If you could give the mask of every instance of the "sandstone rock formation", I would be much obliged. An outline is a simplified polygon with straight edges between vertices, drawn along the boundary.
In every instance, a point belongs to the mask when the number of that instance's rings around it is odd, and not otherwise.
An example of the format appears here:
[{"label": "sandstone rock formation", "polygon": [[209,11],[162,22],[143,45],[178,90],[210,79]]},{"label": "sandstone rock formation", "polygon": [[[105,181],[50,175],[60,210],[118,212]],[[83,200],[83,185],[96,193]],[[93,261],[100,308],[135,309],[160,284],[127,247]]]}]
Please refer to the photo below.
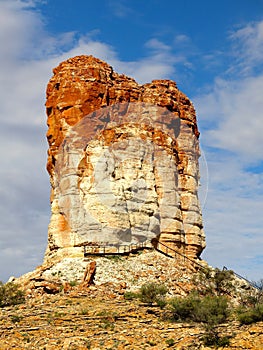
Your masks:
[{"label": "sandstone rock formation", "polygon": [[51,187],[51,217],[48,235],[48,245],[45,261],[52,257],[80,256],[83,252],[83,246],[97,244],[112,246],[135,244],[142,242],[161,242],[192,258],[198,257],[206,245],[198,196],[199,171],[198,164],[199,153],[198,131],[194,107],[188,98],[178,90],[175,82],[167,80],[155,80],[148,84],[140,85],[133,79],[121,74],[117,74],[107,63],[91,56],[79,56],[67,60],[54,69],[54,74],[47,87],[47,97],[46,106],[48,118],[48,129],[47,136],[49,145],[47,169],[50,175]]}]

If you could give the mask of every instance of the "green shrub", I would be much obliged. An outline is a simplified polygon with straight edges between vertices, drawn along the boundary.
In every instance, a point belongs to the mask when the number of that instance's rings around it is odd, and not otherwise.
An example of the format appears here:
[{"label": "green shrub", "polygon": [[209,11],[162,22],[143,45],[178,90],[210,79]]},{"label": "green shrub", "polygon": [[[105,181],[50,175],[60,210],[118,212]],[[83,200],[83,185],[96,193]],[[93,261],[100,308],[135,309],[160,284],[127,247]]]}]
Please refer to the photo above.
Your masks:
[{"label": "green shrub", "polygon": [[25,302],[25,297],[24,292],[19,289],[19,286],[14,283],[11,282],[4,284],[0,281],[0,307],[4,307],[14,305],[20,304]]},{"label": "green shrub", "polygon": [[115,325],[115,321],[118,319],[118,315],[115,313],[110,312],[112,311],[107,311],[105,310],[100,312],[96,315],[99,316],[101,318],[101,322],[100,327],[106,329],[111,328],[109,329],[114,329]]},{"label": "green shrub", "polygon": [[228,319],[229,313],[228,303],[226,297],[222,296],[213,296],[209,295],[201,298],[198,294],[193,292],[188,296],[184,298],[179,298],[179,297],[171,299],[170,302],[172,316],[172,320],[178,321],[195,322],[201,323],[205,331],[205,335],[202,339],[205,345],[218,346],[225,346],[229,344],[229,337],[220,337],[217,327],[220,324],[224,322]]},{"label": "green shrub", "polygon": [[139,299],[144,303],[150,304],[151,305],[156,302],[158,304],[163,306],[162,301],[164,301],[164,298],[168,291],[165,285],[161,284],[157,284],[152,282],[153,283],[147,283],[141,286],[139,295]]},{"label": "green shrub", "polygon": [[79,283],[75,280],[73,280],[69,282],[70,286],[73,287],[77,286],[78,284]]},{"label": "green shrub", "polygon": [[167,302],[164,297],[161,297],[157,298],[156,302],[158,306],[162,309],[167,305]]},{"label": "green shrub", "polygon": [[123,260],[122,256],[120,255],[105,255],[105,258],[114,262],[120,262],[118,261]]},{"label": "green shrub", "polygon": [[229,270],[221,270],[217,268],[213,269],[207,268],[200,271],[194,276],[192,280],[195,285],[199,293],[205,295],[209,294],[214,295],[223,295],[231,293],[235,289],[234,282],[234,276],[233,271]]},{"label": "green shrub", "polygon": [[166,340],[166,342],[169,348],[170,347],[172,346],[175,345],[175,340],[172,338],[170,338]]},{"label": "green shrub", "polygon": [[235,288],[233,284],[233,278],[234,276],[233,271],[229,270],[221,270],[217,268],[216,268],[214,272],[213,281],[215,285],[215,290],[218,295],[227,294]]},{"label": "green shrub", "polygon": [[14,315],[10,315],[10,320],[11,318],[12,323],[17,323],[21,321],[22,320],[22,316]]},{"label": "green shrub", "polygon": [[195,293],[191,293],[188,297],[182,298],[174,298],[170,300],[171,309],[172,313],[172,318],[176,321],[188,321],[199,322],[208,324],[215,325],[222,323],[226,321],[229,315],[228,305],[227,300],[224,296],[206,296],[202,298]]},{"label": "green shrub", "polygon": [[196,319],[195,314],[198,309],[200,302],[200,298],[196,295],[192,293],[189,296],[184,298],[180,297],[172,298],[169,303],[171,307],[172,319],[172,320],[177,321],[192,321]]},{"label": "green shrub", "polygon": [[257,322],[263,321],[263,304],[258,304],[253,307],[241,308],[237,310],[237,317],[238,321],[242,324],[251,324]]},{"label": "green shrub", "polygon": [[129,291],[128,291],[124,293],[124,297],[126,300],[130,300],[139,298],[139,294],[135,292]]},{"label": "green shrub", "polygon": [[218,332],[206,332],[208,333],[204,336],[203,336],[202,340],[204,344],[204,345],[208,346],[225,347],[230,345],[230,341],[231,337],[227,336],[219,336]]}]

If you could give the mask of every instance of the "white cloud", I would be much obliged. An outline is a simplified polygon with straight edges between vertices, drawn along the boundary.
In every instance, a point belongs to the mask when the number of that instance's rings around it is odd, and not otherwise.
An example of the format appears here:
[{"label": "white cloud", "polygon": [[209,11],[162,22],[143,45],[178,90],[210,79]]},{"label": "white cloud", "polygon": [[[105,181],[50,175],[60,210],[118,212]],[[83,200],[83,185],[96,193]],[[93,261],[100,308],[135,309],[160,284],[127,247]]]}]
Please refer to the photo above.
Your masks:
[{"label": "white cloud", "polygon": [[[209,92],[193,99],[198,110],[201,133],[202,146],[205,152],[209,168],[209,182],[207,198],[203,213],[208,246],[203,256],[212,264],[221,267],[225,265],[254,280],[261,278],[262,263],[263,257],[262,253],[263,201],[263,170],[262,166],[263,158],[262,148],[263,140],[263,99],[262,95],[263,87],[263,75],[259,73],[263,55],[262,34],[263,22],[248,25],[232,34],[237,57],[233,64],[238,66],[227,71],[232,73],[231,79],[224,77],[217,77]],[[249,169],[258,165],[257,172]]]},{"label": "white cloud", "polygon": [[262,65],[263,49],[263,20],[258,22],[254,22],[247,25],[232,33],[230,37],[234,44],[233,49],[233,53],[236,59],[235,69],[238,69],[240,75],[241,70],[244,73],[249,74],[258,64]]},{"label": "white cloud", "polygon": [[189,44],[191,41],[190,37],[184,34],[180,34],[176,35],[174,40],[175,44]]},{"label": "white cloud", "polygon": [[171,49],[171,47],[165,44],[158,39],[157,38],[153,38],[146,42],[145,46],[149,48],[158,51],[156,52],[170,51]]},{"label": "white cloud", "polygon": [[0,20],[1,26],[0,37],[0,41],[2,49],[0,57],[1,61],[8,59],[12,60],[17,57],[23,57],[24,54],[27,53],[32,44],[36,40],[34,30],[42,29],[42,22],[40,16],[36,15],[31,10],[31,6],[33,5],[31,1],[14,1],[2,0],[0,4],[1,11],[0,12]]},{"label": "white cloud", "polygon": [[210,146],[231,151],[248,163],[251,163],[263,160],[262,146],[263,142],[263,117],[262,113],[263,107],[263,100],[262,96],[263,86],[263,75],[255,77],[247,77],[242,80],[230,81],[220,79],[216,79],[215,83],[210,93],[195,99],[199,111],[201,124],[206,129],[208,124],[209,129],[203,132],[203,139]]},{"label": "white cloud", "polygon": [[108,3],[111,10],[114,15],[115,16],[119,18],[124,18],[129,15],[133,14],[134,11],[127,5],[127,1],[123,0],[109,0],[109,2]]},{"label": "white cloud", "polygon": [[242,169],[243,164],[237,161],[235,157],[223,152],[207,152],[206,154],[208,159],[209,171],[209,186],[207,198],[203,212],[207,242],[207,248],[204,252],[203,257],[211,264],[221,268],[224,266],[233,269],[240,274],[254,280],[260,280],[262,271],[256,259],[257,255],[262,257],[262,250],[263,238],[262,234],[263,220],[262,212],[263,208],[262,195],[263,197],[262,174],[257,174],[249,173]]}]

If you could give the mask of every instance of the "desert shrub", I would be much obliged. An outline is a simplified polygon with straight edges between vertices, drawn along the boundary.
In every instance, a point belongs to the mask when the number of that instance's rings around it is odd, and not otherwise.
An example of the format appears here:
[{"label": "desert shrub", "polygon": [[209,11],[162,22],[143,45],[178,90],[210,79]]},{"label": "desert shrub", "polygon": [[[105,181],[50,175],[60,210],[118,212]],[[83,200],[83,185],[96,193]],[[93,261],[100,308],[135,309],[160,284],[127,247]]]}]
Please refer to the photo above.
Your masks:
[{"label": "desert shrub", "polygon": [[259,279],[261,280],[253,282],[252,283],[259,291],[263,291],[263,279]]},{"label": "desert shrub", "polygon": [[17,323],[21,321],[23,317],[18,315],[10,315],[11,322],[13,323]]},{"label": "desert shrub", "polygon": [[170,347],[171,347],[175,345],[175,340],[172,338],[170,338],[165,341],[169,348]]},{"label": "desert shrub", "polygon": [[129,300],[131,300],[139,298],[139,293],[134,292],[130,291],[126,291],[124,294],[124,299]]},{"label": "desert shrub", "polygon": [[234,278],[234,274],[232,270],[221,270],[217,268],[214,271],[213,280],[215,287],[215,291],[217,295],[220,295],[227,294],[231,291],[235,289],[233,282]]},{"label": "desert shrub", "polygon": [[176,321],[187,321],[200,322],[208,324],[219,324],[226,321],[227,317],[229,316],[229,312],[227,300],[224,296],[206,296],[202,298],[195,293],[190,293],[187,297],[183,298],[179,297],[170,299],[170,302],[172,315],[172,319]]},{"label": "desert shrub", "polygon": [[255,306],[251,307],[244,307],[237,309],[237,317],[238,321],[242,324],[251,324],[256,322],[263,321],[263,304],[256,304]]},{"label": "desert shrub", "polygon": [[124,259],[122,257],[121,255],[116,255],[112,254],[114,255],[105,255],[105,258],[109,260],[114,262],[118,262]]},{"label": "desert shrub", "polygon": [[25,297],[24,292],[20,290],[18,285],[14,283],[11,282],[4,284],[0,281],[0,307],[4,307],[14,305],[20,304],[24,302],[25,302]]},{"label": "desert shrub", "polygon": [[254,287],[256,287],[256,289],[252,291],[250,291],[250,294],[246,295],[244,299],[241,302],[241,306],[236,310],[237,318],[241,324],[251,324],[256,322],[263,321],[263,279],[262,279],[257,282],[253,282]]},{"label": "desert shrub", "polygon": [[189,296],[184,298],[180,297],[172,298],[169,302],[169,303],[171,307],[171,312],[172,320],[177,321],[192,321],[196,319],[195,314],[198,309],[200,302],[200,298],[196,295],[198,294],[191,293]]},{"label": "desert shrub", "polygon": [[106,329],[111,328],[109,329],[114,329],[115,325],[115,321],[118,319],[118,315],[116,313],[109,311],[105,310],[100,312],[96,315],[99,316],[101,318],[101,322],[100,327]]},{"label": "desert shrub", "polygon": [[192,281],[195,285],[197,291],[201,294],[205,295],[209,294],[218,296],[228,294],[235,289],[234,282],[234,275],[233,271],[229,270],[221,270],[217,268],[214,269],[208,268],[200,270],[193,278]]},{"label": "desert shrub", "polygon": [[253,308],[260,304],[263,304],[263,279],[259,280],[261,281],[255,282],[251,282],[251,285],[255,288],[250,288],[243,292],[240,297],[240,303],[241,307],[240,310],[244,309]]},{"label": "desert shrub", "polygon": [[225,347],[230,345],[230,341],[231,337],[227,336],[220,336],[216,330],[216,332],[212,332],[208,331],[203,337],[202,340],[204,344],[204,345],[208,346]]},{"label": "desert shrub", "polygon": [[162,309],[164,309],[167,304],[167,302],[165,298],[164,297],[160,297],[158,298],[157,298],[156,302],[157,306],[158,306]]},{"label": "desert shrub", "polygon": [[253,284],[255,288],[256,286],[257,292],[255,294],[255,304],[263,304],[263,279],[258,280],[260,281],[252,282],[252,286]]},{"label": "desert shrub", "polygon": [[74,287],[78,285],[78,282],[75,280],[73,280],[69,282],[69,285],[72,287]]},{"label": "desert shrub", "polygon": [[230,313],[226,297],[222,296],[213,296],[209,295],[204,297],[200,297],[195,291],[188,296],[184,298],[180,297],[174,298],[170,300],[171,312],[171,316],[172,320],[177,321],[196,322],[201,323],[205,331],[205,335],[202,339],[205,345],[218,346],[224,346],[229,344],[229,337],[224,337],[220,336],[218,331],[217,326],[227,320]]},{"label": "desert shrub", "polygon": [[165,301],[164,300],[166,293],[167,295],[168,290],[166,286],[162,284],[158,284],[153,282],[151,283],[147,283],[141,286],[139,294],[139,299],[144,303],[146,303],[151,305],[156,302],[159,306],[163,306]]}]

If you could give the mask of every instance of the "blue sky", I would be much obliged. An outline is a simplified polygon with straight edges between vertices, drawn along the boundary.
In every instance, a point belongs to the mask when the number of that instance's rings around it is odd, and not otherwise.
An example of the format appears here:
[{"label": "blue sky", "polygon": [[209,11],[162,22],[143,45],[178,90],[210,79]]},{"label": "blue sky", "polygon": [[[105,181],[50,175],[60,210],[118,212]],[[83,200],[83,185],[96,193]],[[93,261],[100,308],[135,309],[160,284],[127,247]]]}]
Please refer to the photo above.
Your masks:
[{"label": "blue sky", "polygon": [[211,1],[202,0],[166,1],[152,0],[146,1],[106,0],[97,2],[65,0],[0,0],[0,80],[1,84],[0,105],[0,146],[1,157],[0,180],[0,258],[0,280],[5,280],[11,275],[17,276],[30,270],[41,263],[46,246],[49,217],[49,180],[45,169],[47,145],[45,138],[46,118],[44,105],[46,84],[52,75],[52,69],[61,61],[79,54],[91,54],[110,63],[117,72],[129,75],[142,83],[161,78],[173,79],[194,103],[198,117],[203,155],[201,160],[202,184],[200,191],[207,243],[203,256],[211,265],[221,267],[226,266],[252,280],[263,278],[262,264],[263,226],[263,151],[263,0],[232,0]]}]

